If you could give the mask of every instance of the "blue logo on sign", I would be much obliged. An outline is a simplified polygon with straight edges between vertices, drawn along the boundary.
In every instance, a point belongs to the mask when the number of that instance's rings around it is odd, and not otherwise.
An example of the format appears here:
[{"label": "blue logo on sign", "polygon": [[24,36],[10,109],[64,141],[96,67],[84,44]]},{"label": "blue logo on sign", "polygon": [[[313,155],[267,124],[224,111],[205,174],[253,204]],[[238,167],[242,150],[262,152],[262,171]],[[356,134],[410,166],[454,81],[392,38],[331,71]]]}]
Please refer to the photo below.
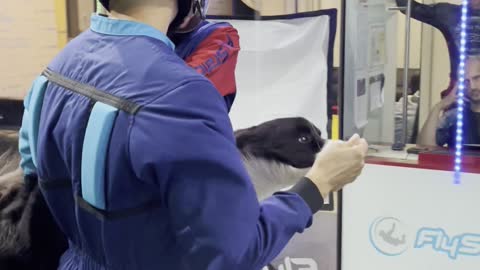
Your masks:
[{"label": "blue logo on sign", "polygon": [[400,255],[405,252],[408,248],[408,244],[406,230],[404,224],[397,219],[392,217],[382,217],[375,220],[370,227],[370,241],[377,251],[384,255],[389,256],[396,256]]},{"label": "blue logo on sign", "polygon": [[480,235],[478,234],[465,233],[451,237],[442,229],[438,228],[422,228],[418,231],[415,243],[415,248],[426,248],[430,247],[437,252],[442,253],[446,253],[453,260],[457,259],[459,255],[472,256],[480,256]]},{"label": "blue logo on sign", "polygon": [[[437,253],[445,253],[450,259],[455,260],[460,256],[480,256],[480,234],[468,233],[463,233],[458,235],[450,236],[443,228],[432,228],[424,227],[417,230],[416,236],[412,242],[412,247],[417,250],[420,249],[430,249]],[[397,256],[402,254],[407,250],[410,245],[408,240],[406,227],[401,221],[393,217],[379,217],[370,225],[370,241],[373,247],[380,253],[387,256]]]}]

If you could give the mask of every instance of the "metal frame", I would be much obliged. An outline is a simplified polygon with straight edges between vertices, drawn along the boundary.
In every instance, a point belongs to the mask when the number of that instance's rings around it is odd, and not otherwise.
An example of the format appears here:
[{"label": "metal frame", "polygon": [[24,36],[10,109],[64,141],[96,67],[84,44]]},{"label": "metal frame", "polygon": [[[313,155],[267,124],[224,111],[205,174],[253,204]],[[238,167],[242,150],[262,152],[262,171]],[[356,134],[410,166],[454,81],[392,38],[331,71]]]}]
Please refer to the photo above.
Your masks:
[{"label": "metal frame", "polygon": [[411,21],[411,1],[413,0],[408,0],[406,10],[402,7],[391,7],[387,10],[405,10],[406,12],[405,46],[404,58],[403,79],[403,102],[402,106],[403,108],[402,127],[403,131],[401,137],[394,137],[395,141],[391,148],[394,150],[403,151],[407,143],[408,135],[408,103],[407,99],[408,93],[408,84],[410,61],[410,43]]},{"label": "metal frame", "polygon": [[[398,144],[393,146],[400,146],[402,151],[406,145],[408,136],[407,123],[407,113],[408,105],[407,101],[408,89],[409,62],[410,58],[410,36],[411,0],[409,0],[406,10],[406,14],[407,24],[405,34],[405,51],[403,87],[403,94],[405,98],[403,100],[403,121],[402,123],[404,130],[401,140],[395,139]],[[340,51],[340,67],[339,90],[340,88],[339,97],[339,135],[341,139],[344,139],[344,115],[344,82],[345,74],[344,70],[345,62],[345,36],[346,28],[345,30],[346,20],[346,0],[342,0],[341,7],[341,12]],[[341,189],[338,193],[338,209],[337,226],[338,226],[337,233],[337,270],[342,270],[342,234],[343,222],[342,218],[343,212],[343,193]],[[388,10],[404,10],[400,7],[389,7]]]},{"label": "metal frame", "polygon": [[[345,72],[344,68],[345,64],[345,46],[346,10],[346,0],[341,0],[341,10],[340,14],[341,18],[341,26],[339,39],[340,45],[339,68],[338,106],[339,132],[339,138],[344,140],[344,112],[344,84]],[[343,194],[342,190],[337,192],[338,201],[337,220],[337,270],[342,270],[342,224],[343,202]]]}]

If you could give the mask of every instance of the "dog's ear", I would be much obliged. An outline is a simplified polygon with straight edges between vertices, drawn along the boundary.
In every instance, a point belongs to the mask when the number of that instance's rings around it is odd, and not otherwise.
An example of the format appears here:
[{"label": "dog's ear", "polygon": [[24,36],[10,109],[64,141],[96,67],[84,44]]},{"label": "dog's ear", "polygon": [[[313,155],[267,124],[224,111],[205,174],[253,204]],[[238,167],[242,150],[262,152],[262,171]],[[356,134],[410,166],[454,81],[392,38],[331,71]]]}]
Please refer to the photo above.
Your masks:
[{"label": "dog's ear", "polygon": [[256,129],[259,127],[255,126],[251,126],[253,127],[237,130],[234,133],[234,134],[236,141],[236,145],[239,150],[245,149],[252,141],[255,141],[259,139],[256,135]]}]

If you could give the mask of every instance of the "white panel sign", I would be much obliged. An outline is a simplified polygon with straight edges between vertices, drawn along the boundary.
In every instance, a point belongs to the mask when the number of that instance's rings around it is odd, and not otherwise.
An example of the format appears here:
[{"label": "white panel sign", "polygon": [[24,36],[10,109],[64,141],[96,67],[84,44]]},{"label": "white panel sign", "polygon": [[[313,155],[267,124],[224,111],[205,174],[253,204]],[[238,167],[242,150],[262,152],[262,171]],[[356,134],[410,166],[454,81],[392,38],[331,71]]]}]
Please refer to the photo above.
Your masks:
[{"label": "white panel sign", "polygon": [[[250,20],[228,20],[239,32],[241,49],[236,70],[237,90],[237,96],[232,108],[230,115],[234,129],[239,129],[248,127],[277,118],[298,116],[305,117],[321,129],[324,138],[327,134],[327,101],[328,61],[330,18],[327,14],[315,17],[275,20],[254,21]],[[336,270],[336,248],[337,214],[333,213],[319,212],[314,217],[314,224],[302,234],[295,235],[279,256],[272,261],[272,265],[278,270]]]},{"label": "white panel sign", "polygon": [[327,114],[327,77],[328,67],[327,62],[329,38],[329,15],[316,17],[279,20],[254,21],[250,20],[228,20],[239,32],[241,49],[236,70],[237,88],[237,96],[230,115],[234,129],[244,128],[277,118],[284,117],[301,116],[307,118],[321,129],[323,135],[326,136]]},{"label": "white panel sign", "polygon": [[342,263],[342,270],[375,269],[402,270],[408,269],[417,270],[467,270],[480,269],[480,212],[477,208],[480,204],[480,174],[464,174],[460,185],[453,185],[453,173],[449,172],[375,165],[367,165],[361,177],[353,184],[345,189],[343,194]]}]

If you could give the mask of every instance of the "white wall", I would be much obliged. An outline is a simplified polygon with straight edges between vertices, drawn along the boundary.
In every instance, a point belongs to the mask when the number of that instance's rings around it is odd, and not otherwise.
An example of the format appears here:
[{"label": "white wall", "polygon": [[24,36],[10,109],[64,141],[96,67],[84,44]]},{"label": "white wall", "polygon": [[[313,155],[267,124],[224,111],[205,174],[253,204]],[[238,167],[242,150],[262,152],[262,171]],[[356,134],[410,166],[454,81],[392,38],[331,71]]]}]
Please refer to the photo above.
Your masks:
[{"label": "white wall", "polygon": [[[340,45],[341,13],[341,0],[299,0],[299,10],[303,7],[308,11],[308,8],[319,9],[327,9],[334,8],[338,10],[337,27],[337,34],[335,43],[334,66],[339,66]],[[415,68],[420,68],[421,24],[420,22],[412,20],[411,25],[411,33],[410,42],[411,46],[410,61],[410,67]],[[399,13],[396,15],[397,21],[397,65],[399,68],[403,68],[404,64],[405,24],[406,20],[404,15],[397,11],[394,12]],[[292,0],[288,1],[291,2],[295,2]]]},{"label": "white wall", "polygon": [[[449,82],[450,63],[448,55],[448,49],[445,40],[443,36],[439,31],[435,29],[433,36],[433,42],[432,73],[432,89],[431,87],[432,95],[431,100],[432,104],[437,103],[440,99],[440,92],[444,90],[448,86]],[[443,0],[435,2],[448,2],[456,4],[461,4],[461,0]]]},{"label": "white wall", "polygon": [[[416,21],[412,20],[411,25],[411,33],[410,42],[411,46],[410,61],[410,67],[415,68],[420,68],[420,63],[421,29],[421,23]],[[339,66],[340,41],[339,43],[341,24],[341,0],[318,0],[318,5],[312,5],[319,9],[323,9],[336,8],[338,11],[337,26],[338,26],[336,39],[335,44],[335,54],[334,65]],[[397,28],[397,65],[399,68],[403,68],[404,64],[405,24],[406,20],[404,15],[397,11],[396,10]]]},{"label": "white wall", "polygon": [[16,0],[0,0],[0,98],[23,99],[30,88],[33,81],[42,71],[51,60],[59,51],[58,41],[61,28],[57,27],[55,13],[55,1],[49,1],[45,2],[37,1],[30,1],[27,9]]},{"label": "white wall", "polygon": [[341,22],[341,17],[342,19],[341,10],[341,1],[339,0],[318,0],[318,4],[315,7],[318,9],[337,9],[337,31],[334,48],[334,66],[338,68],[340,61],[340,48]]},{"label": "white wall", "polygon": [[[409,64],[410,68],[420,68],[421,40],[421,28],[422,24],[415,20],[411,20],[410,44],[410,55]],[[403,68],[404,66],[405,37],[406,16],[400,12],[396,11],[397,14],[395,16],[397,20],[397,68]]]}]

